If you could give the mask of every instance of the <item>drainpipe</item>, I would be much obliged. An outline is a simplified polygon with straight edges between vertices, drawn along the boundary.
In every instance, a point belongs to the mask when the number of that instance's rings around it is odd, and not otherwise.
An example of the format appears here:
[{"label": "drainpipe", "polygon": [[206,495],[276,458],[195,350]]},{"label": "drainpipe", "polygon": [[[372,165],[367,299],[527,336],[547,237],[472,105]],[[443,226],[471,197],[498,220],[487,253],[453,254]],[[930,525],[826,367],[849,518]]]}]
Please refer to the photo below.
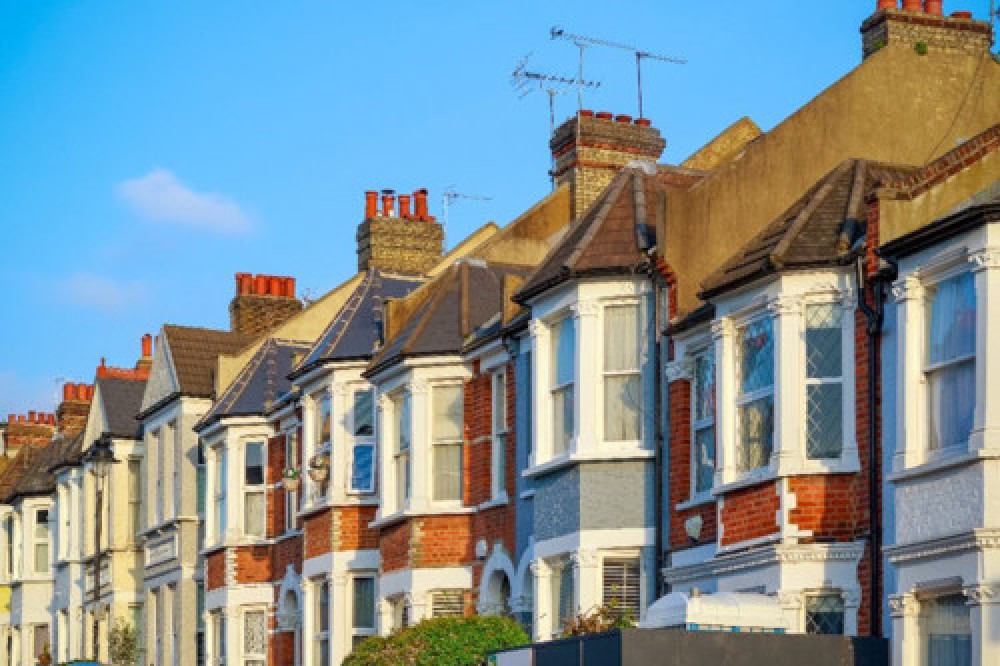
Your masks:
[{"label": "drainpipe", "polygon": [[656,250],[655,246],[646,251],[648,258],[646,267],[653,289],[653,316],[654,334],[653,355],[654,377],[653,400],[654,444],[654,565],[654,599],[659,598],[661,593],[660,579],[663,566],[663,510],[664,480],[662,462],[663,435],[662,418],[662,386],[661,357],[662,283],[656,267],[655,254]]},{"label": "drainpipe", "polygon": [[889,261],[885,267],[880,266],[871,281],[873,304],[869,305],[865,298],[865,262],[863,254],[856,257],[855,268],[859,308],[867,319],[868,357],[869,463],[869,532],[870,572],[870,636],[882,636],[881,623],[882,600],[878,585],[881,569],[881,526],[878,520],[878,490],[881,480],[877,470],[876,457],[878,453],[877,439],[878,435],[877,392],[877,379],[880,368],[876,361],[877,343],[884,321],[884,304],[887,286],[895,279],[897,268],[895,262]]}]

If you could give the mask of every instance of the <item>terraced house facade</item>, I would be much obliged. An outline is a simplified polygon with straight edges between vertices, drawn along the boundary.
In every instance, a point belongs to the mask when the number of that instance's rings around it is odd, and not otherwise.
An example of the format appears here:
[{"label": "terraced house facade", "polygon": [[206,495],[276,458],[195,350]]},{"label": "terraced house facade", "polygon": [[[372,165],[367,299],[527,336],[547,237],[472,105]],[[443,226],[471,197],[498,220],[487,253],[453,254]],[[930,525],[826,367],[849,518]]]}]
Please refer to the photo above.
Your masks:
[{"label": "terraced house facade", "polygon": [[552,132],[552,191],[504,226],[487,223],[449,249],[426,192],[366,191],[362,218],[355,228],[358,270],[319,299],[302,302],[292,277],[238,273],[228,331],[164,324],[133,368],[97,367],[93,385],[68,384],[56,414],[8,418],[0,483],[0,594],[10,594],[9,612],[0,609],[0,663],[29,664],[45,649],[59,659],[108,656],[107,631],[120,618],[141,630],[141,664],[323,665],[340,663],[358,642],[435,617],[475,613],[511,615],[539,642],[557,637],[575,616],[609,604],[644,626],[885,636],[895,665],[992,664],[998,659],[995,489],[997,320],[1000,177],[1000,64],[991,53],[991,25],[960,12],[944,17],[939,4],[880,0],[861,26],[862,61],[769,132],[744,117],[678,165],[659,162],[671,132],[643,118],[582,110]]}]

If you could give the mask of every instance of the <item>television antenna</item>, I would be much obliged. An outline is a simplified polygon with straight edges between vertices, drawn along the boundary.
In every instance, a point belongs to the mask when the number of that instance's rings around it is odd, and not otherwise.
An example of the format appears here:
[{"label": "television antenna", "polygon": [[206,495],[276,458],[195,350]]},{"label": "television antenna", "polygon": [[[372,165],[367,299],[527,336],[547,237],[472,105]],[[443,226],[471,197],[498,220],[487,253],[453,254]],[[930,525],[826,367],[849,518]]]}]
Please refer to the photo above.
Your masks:
[{"label": "television antenna", "polygon": [[449,209],[452,201],[459,199],[486,201],[492,200],[491,196],[464,194],[456,191],[453,184],[442,192],[442,217],[443,219],[442,226],[447,233],[449,214]]},{"label": "television antenna", "polygon": [[581,87],[596,88],[600,87],[600,82],[530,71],[526,69],[530,53],[522,59],[512,73],[512,78],[511,82],[519,94],[519,98],[523,98],[531,93],[533,89],[532,83],[537,83],[540,89],[547,93],[549,100],[550,135],[554,132],[555,127],[554,106],[554,99],[556,95],[564,94],[570,86],[577,85]]},{"label": "television antenna", "polygon": [[[643,58],[676,64],[686,64],[688,60],[655,53],[639,49],[633,46],[612,41],[569,33],[558,27],[552,27],[550,31],[550,39],[565,39],[573,42],[579,48],[579,80],[583,81],[584,49],[589,46],[602,46],[631,51],[635,57],[636,65],[639,117],[643,118],[642,78],[641,73],[641,65]],[[582,109],[582,86],[578,86],[578,103]]]}]

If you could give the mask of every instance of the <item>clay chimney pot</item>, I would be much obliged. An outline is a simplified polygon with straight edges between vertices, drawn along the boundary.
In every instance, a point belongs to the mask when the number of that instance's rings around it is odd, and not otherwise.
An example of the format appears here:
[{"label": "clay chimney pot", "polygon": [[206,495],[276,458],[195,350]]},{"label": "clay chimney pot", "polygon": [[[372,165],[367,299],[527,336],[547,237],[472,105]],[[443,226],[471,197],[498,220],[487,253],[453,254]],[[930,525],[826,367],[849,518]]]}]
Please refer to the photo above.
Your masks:
[{"label": "clay chimney pot", "polygon": [[915,11],[917,12],[922,11],[921,0],[902,0],[902,9],[905,11]]},{"label": "clay chimney pot", "polygon": [[951,18],[964,19],[973,19],[972,11],[956,11],[951,14]]},{"label": "clay chimney pot", "polygon": [[272,276],[269,280],[269,289],[268,293],[272,296],[283,296],[283,281],[280,277]]},{"label": "clay chimney pot", "polygon": [[267,291],[268,279],[267,275],[259,274],[254,279],[254,284],[251,293],[257,295],[265,295]]},{"label": "clay chimney pot", "polygon": [[14,414],[8,414],[8,423],[13,425],[16,421],[16,415]]},{"label": "clay chimney pot", "polygon": [[393,190],[382,190],[382,210],[381,212],[383,217],[395,217],[395,198]]},{"label": "clay chimney pot", "polygon": [[942,0],[925,0],[924,5],[924,12],[929,14],[938,15],[938,16],[942,15]]},{"label": "clay chimney pot", "polygon": [[632,116],[625,114],[620,114],[615,117],[615,121],[621,123],[632,123]]},{"label": "clay chimney pot", "polygon": [[365,191],[365,219],[370,219],[376,217],[377,211],[378,191]]},{"label": "clay chimney pot", "polygon": [[25,422],[25,418],[23,414],[17,416],[17,423],[20,424],[24,424]]},{"label": "clay chimney pot", "polygon": [[893,10],[898,8],[898,0],[878,0],[877,5],[876,11],[887,9],[893,9]]},{"label": "clay chimney pot", "polygon": [[74,384],[66,382],[68,383],[64,383],[63,392],[63,401],[69,401],[73,399],[74,395]]},{"label": "clay chimney pot", "polygon": [[285,287],[284,295],[290,298],[295,298],[295,277],[284,277]]},{"label": "clay chimney pot", "polygon": [[596,117],[599,119],[612,120],[613,116],[612,112],[605,111],[597,112]]},{"label": "clay chimney pot", "polygon": [[55,424],[55,414],[51,413],[48,414],[47,422],[50,426],[54,426]]},{"label": "clay chimney pot", "polygon": [[579,115],[583,117],[593,117],[594,115],[594,111],[592,110],[579,110]]},{"label": "clay chimney pot", "polygon": [[147,333],[142,336],[141,341],[141,353],[143,358],[150,358],[152,355],[152,338],[151,334]]},{"label": "clay chimney pot", "polygon": [[405,194],[401,194],[398,196],[399,208],[399,217],[408,220],[412,218],[411,209],[410,210],[411,195]]},{"label": "clay chimney pot", "polygon": [[31,423],[36,423],[37,421],[36,416],[36,412],[32,410],[29,410],[28,415],[28,422]]}]

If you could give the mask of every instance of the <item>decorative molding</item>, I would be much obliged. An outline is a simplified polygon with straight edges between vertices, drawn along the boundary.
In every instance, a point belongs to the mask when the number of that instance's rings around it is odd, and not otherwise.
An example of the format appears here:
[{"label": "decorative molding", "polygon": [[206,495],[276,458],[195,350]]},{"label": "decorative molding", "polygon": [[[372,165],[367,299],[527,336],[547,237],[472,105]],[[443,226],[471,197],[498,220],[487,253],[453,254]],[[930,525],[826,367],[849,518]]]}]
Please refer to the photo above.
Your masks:
[{"label": "decorative molding", "polygon": [[891,615],[896,618],[911,617],[916,617],[919,613],[919,604],[913,594],[903,594],[901,595],[892,595],[888,597],[888,603]]},{"label": "decorative molding", "polygon": [[896,281],[892,287],[893,295],[897,302],[902,302],[910,300],[916,300],[922,298],[923,292],[923,286],[919,278],[914,275],[910,275]]},{"label": "decorative molding", "polygon": [[1000,268],[1000,248],[996,247],[986,247],[969,255],[969,261],[975,265],[974,270],[978,271],[983,270]]},{"label": "decorative molding", "polygon": [[686,379],[692,379],[694,372],[694,359],[688,355],[676,360],[667,362],[665,368],[666,380],[670,382]]},{"label": "decorative molding", "polygon": [[550,575],[553,569],[544,559],[538,559],[531,562],[529,565],[530,570],[535,578],[541,578]]},{"label": "decorative molding", "polygon": [[331,391],[334,396],[341,397],[348,395],[348,384],[344,382],[334,382]]},{"label": "decorative molding", "polygon": [[726,317],[716,319],[711,322],[710,329],[713,339],[717,339],[725,337],[732,337],[735,332],[735,327],[732,320]]},{"label": "decorative molding", "polygon": [[582,568],[594,568],[598,565],[599,559],[596,550],[580,550],[571,554],[570,559],[574,568],[578,570]]},{"label": "decorative molding", "polygon": [[795,316],[801,314],[802,310],[803,298],[799,295],[780,295],[770,300],[767,305],[767,309],[775,316],[779,317],[788,316]]},{"label": "decorative molding", "polygon": [[531,320],[530,321],[528,326],[530,337],[536,340],[547,337],[549,333],[549,327],[541,320],[536,318]]},{"label": "decorative molding", "polygon": [[1000,548],[1000,529],[992,528],[982,528],[959,534],[918,542],[887,547],[882,550],[892,564],[974,550],[995,549]]},{"label": "decorative molding", "polygon": [[803,593],[800,591],[787,591],[785,592],[778,592],[777,596],[781,607],[786,610],[793,610],[798,611],[804,606]]},{"label": "decorative molding", "polygon": [[423,380],[413,380],[409,386],[409,393],[414,396],[420,395],[421,396],[427,394],[429,389],[427,382]]},{"label": "decorative molding", "polygon": [[962,592],[969,600],[970,605],[974,605],[993,604],[1000,603],[1000,583],[977,583],[963,588]]},{"label": "decorative molding", "polygon": [[392,406],[392,400],[388,393],[379,393],[377,399],[378,408],[383,411],[389,411]]},{"label": "decorative molding", "polygon": [[599,302],[595,300],[583,300],[574,304],[571,308],[573,313],[577,318],[588,317],[594,317],[598,315],[600,308]]},{"label": "decorative molding", "polygon": [[684,566],[666,568],[663,572],[664,578],[668,583],[677,584],[784,563],[821,562],[859,562],[865,548],[864,541],[851,543],[817,544],[767,545],[750,550],[730,553],[720,553],[706,561]]}]

